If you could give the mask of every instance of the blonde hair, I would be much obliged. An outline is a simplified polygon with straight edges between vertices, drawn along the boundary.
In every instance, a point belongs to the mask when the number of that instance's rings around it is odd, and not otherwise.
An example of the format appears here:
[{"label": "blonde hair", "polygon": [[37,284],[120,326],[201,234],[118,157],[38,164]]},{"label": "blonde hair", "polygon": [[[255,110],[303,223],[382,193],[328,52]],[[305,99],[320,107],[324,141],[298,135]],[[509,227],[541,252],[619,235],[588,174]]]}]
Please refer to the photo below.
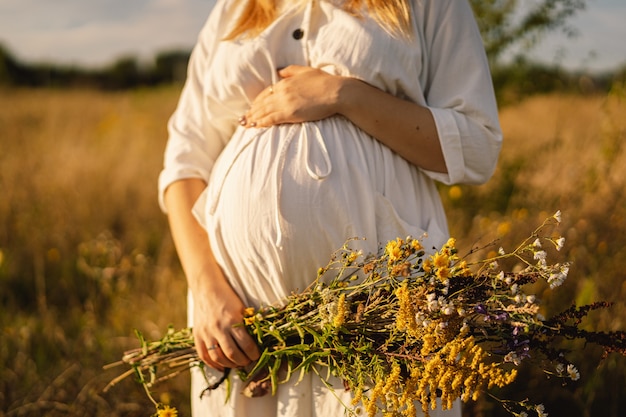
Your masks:
[{"label": "blonde hair", "polygon": [[[411,7],[408,0],[346,0],[342,8],[356,16],[361,16],[362,9],[367,13],[390,34],[409,37],[411,33]],[[234,28],[225,39],[231,40],[241,36],[248,37],[256,36],[273,22],[277,17],[278,13],[277,0],[248,0]],[[297,0],[285,0],[289,1],[299,1]]]}]

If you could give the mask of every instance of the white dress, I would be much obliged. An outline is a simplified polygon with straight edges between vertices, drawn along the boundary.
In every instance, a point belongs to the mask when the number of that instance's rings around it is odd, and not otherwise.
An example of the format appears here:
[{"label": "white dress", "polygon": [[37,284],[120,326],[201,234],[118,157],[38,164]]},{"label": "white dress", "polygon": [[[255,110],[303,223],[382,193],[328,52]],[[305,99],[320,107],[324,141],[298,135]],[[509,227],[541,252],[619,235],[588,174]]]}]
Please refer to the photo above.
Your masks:
[{"label": "white dress", "polygon": [[[307,1],[303,7],[289,3],[279,18],[259,36],[251,40],[221,41],[235,22],[243,2],[218,0],[192,54],[187,82],[169,126],[170,135],[160,180],[160,199],[167,185],[182,178],[203,178],[209,185],[194,207],[194,214],[207,230],[216,257],[235,290],[250,307],[278,303],[291,292],[305,289],[328,259],[350,237],[362,237],[361,246],[365,253],[374,252],[380,244],[396,237],[428,235],[426,246],[439,247],[448,236],[445,216],[434,181],[449,183],[481,183],[491,177],[502,141],[488,67],[479,34],[468,4],[460,0],[414,0],[413,5],[414,37],[406,40],[391,36],[372,20],[349,15],[329,1]],[[253,129],[240,128],[236,122],[259,92],[278,81],[277,69],[292,64],[313,66],[333,74],[356,77],[399,97],[427,106],[433,113],[449,173],[441,174],[416,168],[343,117],[337,116],[320,121]],[[192,384],[193,416],[237,417],[244,416],[326,417],[343,416],[345,410],[337,396],[350,405],[349,393],[344,392],[339,381],[333,394],[314,375],[297,384],[280,385],[277,395],[251,399],[242,396],[235,377],[230,400],[225,404],[223,389],[198,399],[205,382],[196,375]],[[460,416],[460,406],[442,415]]]}]

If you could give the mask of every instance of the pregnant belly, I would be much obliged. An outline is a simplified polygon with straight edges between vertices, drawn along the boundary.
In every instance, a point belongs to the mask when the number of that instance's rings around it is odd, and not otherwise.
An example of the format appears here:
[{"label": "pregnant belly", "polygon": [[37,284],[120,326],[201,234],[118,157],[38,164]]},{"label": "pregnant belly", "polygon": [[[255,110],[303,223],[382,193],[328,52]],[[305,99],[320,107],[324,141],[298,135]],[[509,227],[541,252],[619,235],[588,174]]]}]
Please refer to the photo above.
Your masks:
[{"label": "pregnant belly", "polygon": [[[367,164],[356,160],[346,161],[346,150],[336,146],[338,141],[346,142],[356,140],[336,128],[332,129],[332,137],[324,137],[318,126],[312,123],[277,126],[259,131],[245,131],[241,136],[237,136],[221,156],[212,175],[209,193],[211,204],[210,216],[218,213],[222,221],[249,236],[252,241],[263,245],[272,244],[279,247],[296,243],[303,238],[315,235],[335,234],[344,240],[352,234],[349,212],[357,209],[349,204],[360,196],[372,194],[372,185],[369,177]],[[350,165],[348,171],[353,171],[351,176],[346,176],[346,164]]]},{"label": "pregnant belly", "polygon": [[[411,204],[415,205],[415,171],[401,158],[341,118],[331,118],[320,122],[277,126],[263,130],[239,130],[216,162],[206,195],[205,213],[207,228],[215,251],[230,275],[252,277],[260,292],[247,294],[248,286],[241,290],[252,301],[268,300],[305,287],[315,278],[315,271],[328,262],[332,253],[352,237],[367,238],[353,244],[366,253],[376,251],[379,242],[408,234],[419,237],[426,229],[417,222],[407,222],[399,215],[391,201],[383,194],[386,189],[398,189],[396,181],[407,187],[405,192],[396,192],[398,199],[408,197]],[[428,202],[432,196],[427,195],[423,201]],[[434,188],[426,193],[435,193]]]}]

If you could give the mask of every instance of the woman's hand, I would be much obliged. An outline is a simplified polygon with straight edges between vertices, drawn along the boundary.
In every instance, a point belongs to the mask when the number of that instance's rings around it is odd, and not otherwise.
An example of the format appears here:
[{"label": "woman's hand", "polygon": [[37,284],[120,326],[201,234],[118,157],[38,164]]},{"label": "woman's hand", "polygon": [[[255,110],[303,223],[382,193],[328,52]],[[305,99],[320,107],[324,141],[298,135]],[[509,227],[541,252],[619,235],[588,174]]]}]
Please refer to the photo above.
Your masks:
[{"label": "woman's hand", "polygon": [[[222,371],[226,368],[239,368],[248,365],[253,361],[259,358],[259,350],[254,340],[249,334],[244,326],[244,311],[246,307],[241,300],[228,284],[219,289],[213,285],[210,291],[201,290],[204,286],[200,284],[193,294],[194,300],[194,324],[193,331],[196,349],[201,360],[213,368]],[[223,276],[219,277],[207,276],[200,279],[199,282],[206,282],[211,281],[215,283],[225,282]],[[210,274],[222,274],[219,267]]]},{"label": "woman's hand", "polygon": [[329,117],[337,113],[337,100],[344,77],[331,75],[319,69],[295,65],[291,65],[279,71],[279,75],[282,80],[262,91],[255,99],[247,113],[240,120],[241,124],[248,127],[266,127],[279,124],[296,123],[319,120]]}]

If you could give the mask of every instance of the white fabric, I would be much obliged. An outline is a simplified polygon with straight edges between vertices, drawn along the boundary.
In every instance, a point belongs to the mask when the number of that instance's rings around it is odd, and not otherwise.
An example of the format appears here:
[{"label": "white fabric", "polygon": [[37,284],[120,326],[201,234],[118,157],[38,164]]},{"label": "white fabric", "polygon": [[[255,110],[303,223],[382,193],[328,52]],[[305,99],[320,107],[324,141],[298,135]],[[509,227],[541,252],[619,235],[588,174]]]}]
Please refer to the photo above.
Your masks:
[{"label": "white fabric", "polygon": [[[428,234],[427,246],[438,247],[448,238],[446,219],[433,180],[449,183],[481,183],[491,177],[502,141],[489,72],[481,40],[468,2],[460,0],[417,0],[413,1],[415,34],[409,41],[392,37],[371,20],[355,18],[328,1],[308,1],[305,8],[293,6],[291,1],[278,19],[258,37],[250,40],[221,41],[237,18],[242,2],[233,0],[218,0],[193,52],[187,81],[177,108],[168,125],[170,134],[159,184],[161,206],[163,192],[170,183],[185,178],[203,178],[209,185],[194,207],[195,215],[207,231],[216,257],[236,291],[249,306],[278,303],[291,292],[304,289],[314,278],[318,267],[326,265],[332,252],[353,236],[367,238],[357,243],[366,253],[375,251],[380,243],[399,236]],[[308,65],[336,74],[358,78],[395,95],[429,107],[435,119],[449,173],[435,173],[416,168],[339,115],[320,121],[258,129],[238,128],[237,119],[261,90],[278,81],[277,69],[291,64]],[[215,392],[199,401],[197,395],[206,383],[196,376],[193,383],[194,416],[237,417],[243,416],[330,417],[345,415],[340,402],[313,376],[296,385],[282,385],[277,396],[250,400],[239,394],[241,387],[235,384],[230,402],[224,404],[223,392]],[[296,29],[304,31],[301,40],[291,36]],[[460,416],[460,405],[453,411],[443,415]],[[337,389],[349,405],[349,394]]]}]

